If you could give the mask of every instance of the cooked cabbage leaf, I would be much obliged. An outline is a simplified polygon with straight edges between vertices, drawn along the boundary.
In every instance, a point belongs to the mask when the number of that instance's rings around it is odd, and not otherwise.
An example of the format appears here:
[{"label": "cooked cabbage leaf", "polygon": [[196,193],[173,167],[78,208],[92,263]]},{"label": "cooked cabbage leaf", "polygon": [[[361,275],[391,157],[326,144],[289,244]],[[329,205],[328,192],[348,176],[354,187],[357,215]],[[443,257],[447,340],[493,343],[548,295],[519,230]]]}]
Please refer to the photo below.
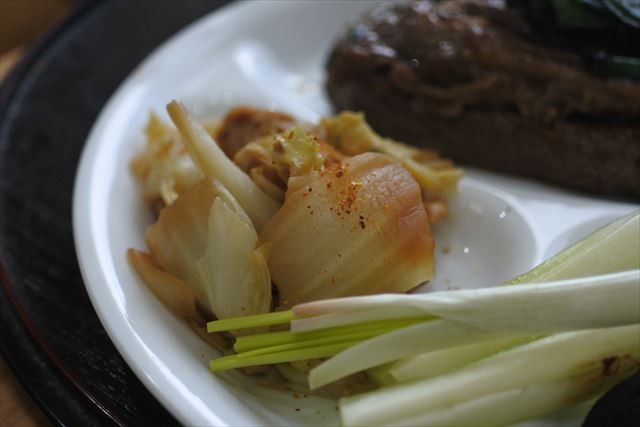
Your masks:
[{"label": "cooked cabbage leaf", "polygon": [[442,158],[435,152],[410,146],[378,135],[366,122],[363,114],[346,111],[336,116],[322,119],[320,123],[320,128],[326,141],[343,153],[351,156],[369,151],[384,153],[399,161],[411,174],[427,195],[442,195],[455,190],[458,180],[462,177],[463,171],[455,167],[451,161]]},{"label": "cooked cabbage leaf", "polygon": [[181,104],[174,101],[167,106],[167,111],[180,133],[183,142],[194,161],[205,175],[215,177],[229,190],[258,229],[275,213],[279,205],[259,188],[250,178],[229,159],[206,131],[204,127],[192,118]]},{"label": "cooked cabbage leaf", "polygon": [[196,308],[196,299],[193,290],[183,282],[175,277],[163,271],[155,264],[153,260],[148,254],[130,248],[127,252],[128,260],[132,265],[152,292],[165,304],[178,315],[201,322],[204,320],[198,312]]},{"label": "cooked cabbage leaf", "polygon": [[267,244],[256,248],[258,236],[251,222],[244,216],[235,211],[220,198],[216,197],[210,210],[208,229],[208,244],[203,256],[194,262],[203,281],[209,304],[212,310],[219,319],[231,318],[240,315],[258,314],[269,312],[271,305],[271,281],[267,263],[269,248]]},{"label": "cooked cabbage leaf", "polygon": [[281,132],[259,138],[243,147],[234,157],[234,162],[243,170],[250,175],[256,184],[264,191],[278,201],[282,202],[289,178],[308,174],[314,171],[319,171],[338,162],[344,156],[336,151],[333,147],[320,139],[316,133],[300,125],[296,125]]},{"label": "cooked cabbage leaf", "polygon": [[177,198],[179,194],[196,184],[203,176],[202,172],[196,167],[184,147],[176,130],[163,121],[156,114],[151,113],[145,130],[146,144],[145,149],[133,159],[131,166],[133,173],[143,183],[143,193],[145,200],[150,201],[161,200],[163,205],[169,205]]},{"label": "cooked cabbage leaf", "polygon": [[161,212],[157,222],[148,228],[146,238],[153,260],[165,271],[191,287],[200,306],[220,318],[268,312],[271,300],[269,270],[265,267],[268,253],[263,247],[257,247],[257,234],[250,220],[240,205],[222,183],[210,177],[206,177],[192,188],[181,195]]},{"label": "cooked cabbage leaf", "polygon": [[283,206],[261,231],[261,241],[273,244],[269,264],[272,276],[280,294],[280,305],[285,307],[301,302],[352,295],[374,294],[384,292],[405,292],[433,277],[433,242],[419,187],[410,174],[397,162],[387,155],[367,153],[355,156],[326,169],[290,179]]}]

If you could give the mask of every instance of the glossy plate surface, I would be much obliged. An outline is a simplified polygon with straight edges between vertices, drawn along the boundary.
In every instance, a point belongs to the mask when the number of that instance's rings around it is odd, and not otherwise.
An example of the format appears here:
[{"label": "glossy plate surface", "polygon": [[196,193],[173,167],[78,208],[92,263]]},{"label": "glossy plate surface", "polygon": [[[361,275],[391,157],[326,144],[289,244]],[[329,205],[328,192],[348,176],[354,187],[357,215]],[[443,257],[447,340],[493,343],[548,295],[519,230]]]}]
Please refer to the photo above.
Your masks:
[{"label": "glossy plate surface", "polygon": [[[198,118],[216,118],[233,105],[248,104],[286,111],[304,120],[313,121],[331,111],[322,91],[323,65],[330,45],[350,19],[375,6],[375,1],[278,2],[261,1],[229,5],[193,24],[167,42],[134,71],[106,105],[89,136],[77,175],[74,199],[74,231],[81,269],[91,298],[105,328],[129,365],[154,395],[185,425],[332,425],[338,423],[335,402],[315,397],[299,398],[291,394],[262,388],[235,371],[214,377],[207,369],[207,362],[216,353],[151,295],[125,260],[127,247],[144,248],[143,230],[153,220],[127,165],[141,145],[141,132],[151,110],[164,114],[164,106],[173,99],[181,100]],[[438,278],[426,290],[464,288],[493,285],[525,271],[544,258],[600,225],[637,207],[627,203],[593,199],[543,185],[469,169],[453,204],[451,217],[436,228]]]}]

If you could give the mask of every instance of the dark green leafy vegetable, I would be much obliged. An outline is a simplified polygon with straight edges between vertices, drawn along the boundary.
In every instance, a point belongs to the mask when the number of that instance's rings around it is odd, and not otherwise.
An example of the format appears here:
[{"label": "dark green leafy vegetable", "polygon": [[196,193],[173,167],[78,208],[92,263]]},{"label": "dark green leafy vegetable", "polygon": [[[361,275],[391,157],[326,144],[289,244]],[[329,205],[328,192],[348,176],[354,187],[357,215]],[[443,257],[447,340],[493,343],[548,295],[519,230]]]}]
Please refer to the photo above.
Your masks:
[{"label": "dark green leafy vegetable", "polygon": [[555,46],[561,46],[579,55],[587,67],[595,74],[605,77],[618,77],[640,80],[640,16],[640,2],[632,0],[507,0],[508,7],[519,10],[532,29],[531,36],[540,42]]},{"label": "dark green leafy vegetable", "polygon": [[614,27],[620,24],[640,29],[640,2],[625,0],[508,0],[508,7],[519,9],[534,20],[547,20],[551,18],[554,25],[561,28],[591,28]]}]

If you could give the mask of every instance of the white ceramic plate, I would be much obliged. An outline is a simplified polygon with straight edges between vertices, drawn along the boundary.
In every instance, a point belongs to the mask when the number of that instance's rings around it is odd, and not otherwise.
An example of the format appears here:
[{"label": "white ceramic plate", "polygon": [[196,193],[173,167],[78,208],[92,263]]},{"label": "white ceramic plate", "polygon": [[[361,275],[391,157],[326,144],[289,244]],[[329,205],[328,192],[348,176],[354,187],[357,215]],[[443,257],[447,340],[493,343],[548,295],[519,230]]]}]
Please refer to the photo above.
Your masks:
[{"label": "white ceramic plate", "polygon": [[[330,45],[350,19],[371,8],[375,2],[361,1],[261,1],[233,4],[203,18],[172,38],[141,64],[122,85],[103,110],[88,139],[77,176],[74,200],[74,230],[79,260],[86,286],[101,321],[123,357],[152,393],[185,425],[335,425],[339,420],[334,401],[311,397],[297,400],[293,395],[262,388],[236,372],[215,376],[208,371],[207,363],[216,353],[152,296],[126,262],[125,253],[128,247],[144,248],[143,232],[152,219],[127,166],[140,144],[141,131],[151,109],[163,113],[165,104],[175,98],[185,103],[197,116],[211,118],[240,103],[284,110],[311,122],[331,110],[322,92],[323,66]],[[531,182],[470,170],[451,209],[452,217],[436,229],[438,277],[428,289],[452,289],[496,284],[528,269],[536,263],[603,224],[637,206],[588,198]]]}]

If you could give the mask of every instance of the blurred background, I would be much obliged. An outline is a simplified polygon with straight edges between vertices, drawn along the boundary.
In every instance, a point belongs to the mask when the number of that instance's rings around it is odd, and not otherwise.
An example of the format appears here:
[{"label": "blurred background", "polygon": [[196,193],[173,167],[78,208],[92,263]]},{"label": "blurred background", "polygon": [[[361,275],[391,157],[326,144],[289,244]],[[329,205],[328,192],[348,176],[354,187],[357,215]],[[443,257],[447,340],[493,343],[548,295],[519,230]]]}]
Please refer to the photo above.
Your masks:
[{"label": "blurred background", "polygon": [[0,0],[0,57],[2,61],[0,68],[0,80],[4,77],[10,68],[16,61],[27,46],[55,22],[61,19],[78,0]]},{"label": "blurred background", "polygon": [[[32,42],[63,18],[79,0],[0,0],[0,82]],[[29,397],[0,356],[0,426],[22,427],[47,426],[52,425],[46,417]]]}]

